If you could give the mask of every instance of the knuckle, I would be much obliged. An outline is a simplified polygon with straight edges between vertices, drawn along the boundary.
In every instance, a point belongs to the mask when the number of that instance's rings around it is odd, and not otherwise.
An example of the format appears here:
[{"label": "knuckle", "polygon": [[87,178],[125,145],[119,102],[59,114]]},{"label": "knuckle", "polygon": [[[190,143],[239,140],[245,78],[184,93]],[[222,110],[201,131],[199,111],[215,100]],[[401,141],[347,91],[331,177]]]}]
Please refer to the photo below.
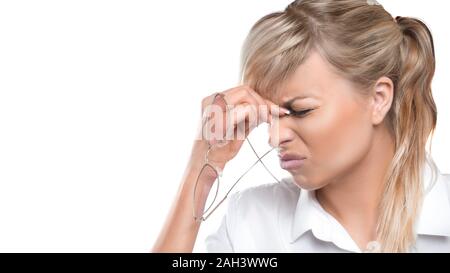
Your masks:
[{"label": "knuckle", "polygon": [[253,95],[256,95],[257,94],[255,90],[249,86],[246,86],[246,91],[247,89],[249,93]]},{"label": "knuckle", "polygon": [[202,110],[205,110],[210,103],[212,102],[213,96],[214,95],[212,95],[202,98],[201,102],[201,106]]},{"label": "knuckle", "polygon": [[246,89],[251,89],[251,87],[247,84],[245,84],[241,86],[243,87],[241,88]]},{"label": "knuckle", "polygon": [[201,102],[203,106],[205,104],[210,100],[211,96],[206,96],[208,97],[204,97]]}]

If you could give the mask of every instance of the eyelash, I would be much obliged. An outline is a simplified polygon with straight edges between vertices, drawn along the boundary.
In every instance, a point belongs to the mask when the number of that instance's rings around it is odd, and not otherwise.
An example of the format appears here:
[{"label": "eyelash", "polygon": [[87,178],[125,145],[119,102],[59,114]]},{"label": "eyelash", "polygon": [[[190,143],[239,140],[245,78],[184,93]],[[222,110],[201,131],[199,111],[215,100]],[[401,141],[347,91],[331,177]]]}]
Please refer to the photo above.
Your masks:
[{"label": "eyelash", "polygon": [[305,116],[313,110],[314,109],[310,109],[299,111],[294,111],[290,109],[291,114],[289,115],[297,117],[303,117]]}]

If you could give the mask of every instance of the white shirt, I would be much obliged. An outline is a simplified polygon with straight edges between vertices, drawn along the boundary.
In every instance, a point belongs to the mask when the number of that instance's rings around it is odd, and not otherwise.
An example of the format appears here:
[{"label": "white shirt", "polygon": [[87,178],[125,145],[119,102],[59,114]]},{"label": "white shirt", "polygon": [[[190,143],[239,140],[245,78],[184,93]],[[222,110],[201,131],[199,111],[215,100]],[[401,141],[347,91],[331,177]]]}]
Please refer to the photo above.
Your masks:
[{"label": "white shirt", "polygon": [[[267,184],[251,188],[234,194],[229,197],[227,212],[218,230],[206,238],[206,247],[208,252],[362,252],[358,246],[339,222],[322,208],[315,197],[314,191],[301,190],[291,179],[284,179],[281,183]],[[410,252],[450,252],[450,175],[442,175],[436,167],[436,173],[432,172],[434,164],[426,162],[423,175],[426,188],[422,209],[417,221],[416,231],[417,235],[416,244]]]}]

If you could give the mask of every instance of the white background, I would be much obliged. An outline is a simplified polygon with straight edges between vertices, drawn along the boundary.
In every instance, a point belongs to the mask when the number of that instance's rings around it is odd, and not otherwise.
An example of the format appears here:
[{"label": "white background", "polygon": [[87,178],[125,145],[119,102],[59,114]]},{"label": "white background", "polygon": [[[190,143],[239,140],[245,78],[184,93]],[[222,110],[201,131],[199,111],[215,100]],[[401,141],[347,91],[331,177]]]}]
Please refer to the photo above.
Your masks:
[{"label": "white background", "polygon": [[[238,83],[239,54],[242,43],[252,24],[265,14],[282,9],[291,1],[260,0],[198,1],[18,1],[0,1],[0,251],[75,252],[149,252],[164,220],[183,173],[197,126],[201,98],[213,92],[229,89]],[[434,35],[437,57],[437,68],[433,89],[439,112],[438,125],[433,144],[433,156],[442,172],[450,173],[450,114],[448,84],[450,38],[447,26],[447,1],[380,1],[392,15],[420,17],[429,25]],[[227,168],[224,175],[227,185],[255,159],[246,147]],[[241,187],[271,182],[263,169],[256,167],[242,182]],[[196,251],[204,251],[204,236],[215,229],[223,209],[202,226]],[[258,128],[251,138],[257,138],[259,153],[265,152],[266,130]],[[268,159],[277,175],[282,175],[275,161]]]}]

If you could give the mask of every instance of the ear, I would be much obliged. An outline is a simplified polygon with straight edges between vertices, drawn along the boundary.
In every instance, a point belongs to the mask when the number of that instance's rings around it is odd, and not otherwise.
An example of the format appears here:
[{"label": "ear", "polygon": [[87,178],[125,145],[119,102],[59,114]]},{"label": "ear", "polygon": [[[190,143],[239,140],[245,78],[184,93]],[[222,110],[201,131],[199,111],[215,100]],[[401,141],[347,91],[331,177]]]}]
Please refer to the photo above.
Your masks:
[{"label": "ear", "polygon": [[377,81],[373,87],[372,92],[372,100],[373,104],[372,111],[372,121],[373,125],[377,125],[383,122],[383,121],[390,109],[392,105],[394,93],[394,85],[391,79],[387,77],[383,76]]}]

